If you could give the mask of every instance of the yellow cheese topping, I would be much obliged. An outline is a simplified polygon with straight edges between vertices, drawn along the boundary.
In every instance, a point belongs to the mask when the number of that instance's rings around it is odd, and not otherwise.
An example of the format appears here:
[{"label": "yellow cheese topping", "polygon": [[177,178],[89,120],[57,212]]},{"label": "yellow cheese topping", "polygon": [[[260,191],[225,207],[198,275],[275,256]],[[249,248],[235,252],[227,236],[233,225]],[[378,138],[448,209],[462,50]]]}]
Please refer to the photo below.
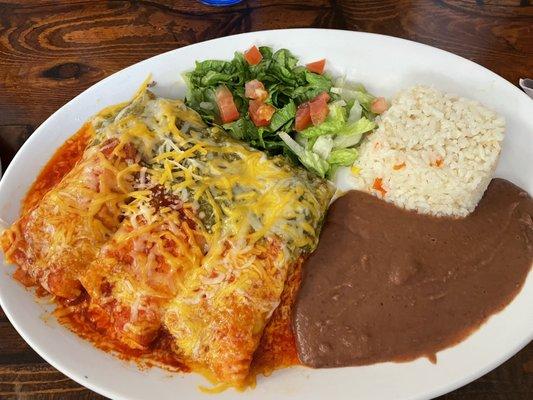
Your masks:
[{"label": "yellow cheese topping", "polygon": [[[125,340],[133,346],[143,346],[142,336],[147,328],[137,321],[148,307],[156,307],[167,330],[174,335],[178,351],[193,365],[211,375],[215,380],[237,384],[247,372],[250,360],[263,328],[278,304],[289,265],[316,247],[321,222],[332,194],[329,184],[280,157],[271,157],[229,137],[219,129],[206,127],[197,113],[186,107],[182,101],[159,98],[148,91],[146,82],[131,102],[106,108],[91,120],[93,138],[83,158],[56,188],[50,192],[44,204],[57,210],[70,210],[67,214],[49,212],[62,220],[49,223],[45,230],[56,238],[49,242],[54,246],[64,246],[66,256],[69,248],[85,247],[91,251],[80,253],[80,261],[95,259],[87,272],[79,271],[79,279],[94,300],[104,296],[97,276],[104,276],[113,286],[112,297],[130,308],[130,321],[123,327]],[[219,335],[226,330],[227,339]],[[230,343],[233,336],[239,343]],[[100,254],[94,253],[103,245]]]},{"label": "yellow cheese topping", "polygon": [[[101,140],[117,139],[121,142],[113,151],[119,151],[132,142],[139,153],[139,160],[118,173],[119,187],[133,186],[121,211],[133,229],[118,231],[113,240],[117,244],[131,240],[149,242],[155,228],[180,210],[193,225],[186,228],[196,231],[188,236],[197,239],[192,247],[184,249],[182,236],[165,235],[180,251],[162,254],[173,271],[184,265],[174,296],[165,306],[163,323],[175,339],[180,352],[197,369],[208,373],[217,381],[239,385],[247,373],[249,362],[264,326],[279,303],[289,265],[316,246],[320,225],[332,193],[328,183],[293,165],[281,157],[268,157],[263,153],[232,139],[218,129],[205,127],[199,116],[180,101],[153,97],[149,92],[141,92],[136,101],[119,112],[112,123],[101,123]],[[114,295],[129,301],[139,294],[127,288]],[[193,258],[187,256],[191,248],[198,249]],[[176,221],[177,229],[184,230],[183,223]],[[163,246],[151,246],[159,253]],[[145,287],[141,291],[146,294],[151,291]],[[144,249],[136,244],[133,249]]]},{"label": "yellow cheese topping", "polygon": [[[140,91],[134,101],[119,111],[107,109],[94,119],[96,143],[103,143],[115,139],[120,143],[113,148],[113,154],[123,157],[126,146],[133,144],[138,153],[137,159],[128,161],[128,166],[116,171],[118,187],[127,192],[121,208],[124,216],[130,220],[132,226],[145,225],[163,217],[173,209],[154,208],[153,189],[158,186],[163,187],[165,196],[175,198],[193,211],[197,227],[205,237],[205,253],[204,265],[208,266],[221,260],[229,239],[238,253],[254,246],[256,242],[275,236],[282,239],[291,254],[289,261],[298,257],[298,249],[310,250],[316,245],[317,231],[331,190],[326,183],[289,164],[282,157],[269,158],[263,153],[231,139],[222,132],[206,128],[197,114],[185,106],[182,101],[156,98],[148,91]],[[103,190],[100,197],[93,199],[92,211],[112,197]],[[128,237],[141,235],[143,230],[134,229]],[[102,164],[111,169],[106,157],[102,157]]]}]

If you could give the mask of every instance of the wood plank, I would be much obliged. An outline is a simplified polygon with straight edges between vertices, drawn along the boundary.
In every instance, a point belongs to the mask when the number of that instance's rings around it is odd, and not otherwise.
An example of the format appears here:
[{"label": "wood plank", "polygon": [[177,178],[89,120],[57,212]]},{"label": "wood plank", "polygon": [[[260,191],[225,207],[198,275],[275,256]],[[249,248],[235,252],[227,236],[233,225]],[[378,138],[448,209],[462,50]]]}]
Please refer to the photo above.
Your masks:
[{"label": "wood plank", "polygon": [[199,5],[194,1],[182,1],[175,8],[155,2],[144,1],[140,2],[59,2],[47,3],[28,1],[22,6],[12,4],[0,3],[1,24],[0,35],[0,79],[4,84],[3,93],[0,99],[1,124],[22,124],[30,121],[36,127],[59,107],[88,87],[112,73],[139,61],[172,49],[221,36],[270,27],[279,28],[293,25],[292,21],[297,21],[300,26],[333,26],[332,9],[322,7],[326,2],[312,2],[302,5],[297,2],[287,2],[278,7],[267,4],[247,7],[242,11],[244,6],[227,12]]},{"label": "wood plank", "polygon": [[0,365],[0,398],[7,399],[57,400],[86,399],[96,400],[105,398],[92,392],[63,375],[52,367],[45,363],[37,364],[18,364],[7,366]]},{"label": "wood plank", "polygon": [[387,0],[381,1],[363,0],[358,2],[342,1],[340,5],[347,29],[375,32],[414,40],[446,50],[472,60],[492,70],[516,85],[519,78],[528,76],[533,70],[533,7],[519,7],[520,2],[515,0],[511,11],[503,6],[490,4],[478,5],[472,1],[447,1],[431,2],[422,0],[416,1],[405,1]]},{"label": "wood plank", "polygon": [[33,131],[33,127],[29,125],[0,125],[0,159],[2,162],[3,171],[6,168],[18,150],[31,134]]}]

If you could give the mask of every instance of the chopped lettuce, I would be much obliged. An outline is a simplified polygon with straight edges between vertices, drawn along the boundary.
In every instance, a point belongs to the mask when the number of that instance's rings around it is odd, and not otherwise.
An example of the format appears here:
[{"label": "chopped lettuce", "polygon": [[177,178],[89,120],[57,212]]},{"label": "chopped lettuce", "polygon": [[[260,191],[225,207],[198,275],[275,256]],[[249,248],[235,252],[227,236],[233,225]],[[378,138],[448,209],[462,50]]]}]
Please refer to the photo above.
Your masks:
[{"label": "chopped lettuce", "polygon": [[274,114],[270,122],[270,128],[272,131],[276,131],[286,124],[294,119],[296,112],[296,107],[294,102],[290,100],[290,102],[286,104],[283,108],[277,110]]},{"label": "chopped lettuce", "polygon": [[233,137],[240,140],[247,140],[249,137],[249,130],[252,129],[253,123],[249,119],[241,118],[233,122],[223,125],[223,127],[226,131],[230,132]]},{"label": "chopped lettuce", "polygon": [[317,154],[324,159],[328,159],[330,153],[333,148],[334,142],[332,135],[324,135],[318,137],[312,147],[312,151]]},{"label": "chopped lettuce", "polygon": [[322,158],[317,154],[311,151],[307,150],[299,144],[293,139],[285,132],[280,132],[279,136],[285,143],[296,155],[302,163],[305,166],[316,173],[321,177],[325,177],[326,174],[329,168],[328,162]]},{"label": "chopped lettuce", "polygon": [[343,135],[357,133],[364,133],[370,131],[376,127],[376,123],[370,120],[365,117],[362,117],[354,123],[346,125],[342,131],[338,132],[339,135]]},{"label": "chopped lettuce", "polygon": [[[354,116],[349,120],[352,122],[358,119],[357,117],[363,116],[373,120],[375,116],[371,111],[371,105],[375,97],[367,91],[363,85],[350,83],[343,79],[336,82],[336,86],[331,88],[331,92],[337,94],[349,104],[350,116],[351,117],[352,110],[355,105]],[[359,103],[360,109],[359,108],[356,103]],[[362,114],[358,114],[359,109]]]},{"label": "chopped lettuce", "polygon": [[[197,111],[207,123],[220,125],[231,135],[271,154],[285,154],[286,148],[277,133],[282,130],[292,131],[297,105],[309,100],[324,92],[329,92],[333,81],[327,76],[313,73],[298,64],[298,60],[287,48],[274,51],[268,47],[258,47],[264,59],[258,65],[251,65],[246,62],[241,52],[236,52],[232,61],[213,60],[197,61],[194,69],[183,76],[189,90],[186,96],[187,105]],[[245,83],[254,79],[263,83],[268,93],[267,103],[275,107],[276,111],[267,127],[257,127],[252,123],[248,114],[249,99],[245,97]],[[215,99],[215,90],[223,83],[231,92],[241,117],[232,123],[221,125],[220,119]],[[215,105],[215,107],[204,107],[208,103]]]},{"label": "chopped lettuce", "polygon": [[332,150],[327,160],[328,163],[342,166],[348,166],[352,165],[357,158],[359,152],[354,148],[345,148],[343,149],[338,149]]},{"label": "chopped lettuce", "polygon": [[309,138],[317,137],[319,136],[337,132],[344,127],[346,123],[346,119],[344,107],[336,105],[329,105],[329,111],[328,116],[324,122],[316,126],[312,126],[301,131],[299,135]]},{"label": "chopped lettuce", "polygon": [[[332,178],[339,167],[351,165],[357,157],[357,150],[353,147],[358,145],[365,134],[376,127],[370,106],[375,97],[361,84],[348,82],[343,78],[334,82],[328,74],[317,74],[298,64],[298,59],[287,49],[274,50],[269,47],[258,47],[263,59],[256,65],[249,65],[241,52],[236,52],[232,61],[208,60],[196,62],[195,68],[183,76],[188,88],[186,104],[198,112],[203,119],[209,124],[221,127],[230,135],[272,155],[281,154],[300,164],[322,177]],[[259,80],[264,86],[269,95],[264,102],[274,107],[275,111],[267,126],[256,127],[249,114],[249,100],[245,95],[245,83],[255,79]],[[329,94],[328,115],[323,123],[296,132],[294,127],[298,106],[313,99],[318,95],[325,92]],[[219,85],[225,85],[231,92],[240,116],[237,120],[230,123],[222,124],[216,100],[215,93]]]},{"label": "chopped lettuce", "polygon": [[356,100],[360,103],[363,108],[369,110],[372,102],[375,98],[374,96],[366,92],[360,91],[353,91],[353,94]]},{"label": "chopped lettuce", "polygon": [[369,120],[364,116],[357,121],[351,124],[347,124],[342,130],[338,131],[336,136],[334,140],[334,148],[344,148],[354,146],[359,143],[361,139],[363,134],[374,129],[376,126],[375,122]]},{"label": "chopped lettuce", "polygon": [[347,134],[339,135],[334,139],[333,144],[335,148],[348,148],[356,145],[361,141],[363,134],[362,132],[356,132],[352,134]]},{"label": "chopped lettuce", "polygon": [[358,100],[353,100],[353,104],[350,108],[349,116],[347,122],[350,123],[357,122],[362,116],[362,110],[363,110],[361,105]]}]

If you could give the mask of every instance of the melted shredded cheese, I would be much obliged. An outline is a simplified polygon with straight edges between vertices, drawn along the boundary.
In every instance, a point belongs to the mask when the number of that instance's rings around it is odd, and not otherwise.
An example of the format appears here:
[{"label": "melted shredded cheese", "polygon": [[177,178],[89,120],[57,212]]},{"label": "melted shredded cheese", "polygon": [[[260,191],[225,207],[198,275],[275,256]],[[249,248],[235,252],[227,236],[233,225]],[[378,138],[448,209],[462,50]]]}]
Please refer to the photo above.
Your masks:
[{"label": "melted shredded cheese", "polygon": [[279,303],[289,266],[316,246],[320,224],[332,193],[327,183],[290,164],[281,157],[268,158],[265,154],[227,137],[223,132],[205,127],[197,113],[187,108],[182,101],[158,98],[146,90],[148,80],[129,103],[106,108],[92,119],[93,138],[82,161],[48,196],[44,204],[54,204],[55,212],[47,212],[48,228],[53,230],[49,253],[58,252],[57,246],[63,246],[65,251],[76,246],[93,246],[92,257],[86,257],[84,262],[94,260],[89,268],[79,272],[79,279],[91,297],[93,311],[107,313],[117,336],[130,346],[143,348],[162,325],[173,335],[180,353],[199,370],[209,371],[216,381],[238,385],[243,382],[264,326]]}]

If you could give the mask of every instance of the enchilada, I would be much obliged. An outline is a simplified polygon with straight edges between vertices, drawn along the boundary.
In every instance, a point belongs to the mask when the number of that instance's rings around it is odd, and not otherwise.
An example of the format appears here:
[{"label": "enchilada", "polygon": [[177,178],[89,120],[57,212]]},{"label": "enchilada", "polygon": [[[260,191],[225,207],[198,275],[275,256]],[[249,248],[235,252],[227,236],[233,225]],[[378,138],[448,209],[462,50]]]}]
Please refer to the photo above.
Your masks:
[{"label": "enchilada", "polygon": [[[159,364],[176,365],[201,372],[215,382],[238,387],[246,385],[252,361],[265,329],[280,304],[289,273],[317,245],[319,230],[333,190],[329,184],[279,156],[271,157],[229,137],[219,129],[206,127],[196,113],[185,106],[182,101],[159,98],[143,87],[131,102],[105,110],[90,121],[91,138],[75,165],[44,196],[42,201],[24,210],[20,220],[2,234],[1,244],[7,259],[17,265],[46,291],[57,296],[60,320],[102,348],[147,359],[157,359]],[[59,270],[61,280],[49,279]]]}]

